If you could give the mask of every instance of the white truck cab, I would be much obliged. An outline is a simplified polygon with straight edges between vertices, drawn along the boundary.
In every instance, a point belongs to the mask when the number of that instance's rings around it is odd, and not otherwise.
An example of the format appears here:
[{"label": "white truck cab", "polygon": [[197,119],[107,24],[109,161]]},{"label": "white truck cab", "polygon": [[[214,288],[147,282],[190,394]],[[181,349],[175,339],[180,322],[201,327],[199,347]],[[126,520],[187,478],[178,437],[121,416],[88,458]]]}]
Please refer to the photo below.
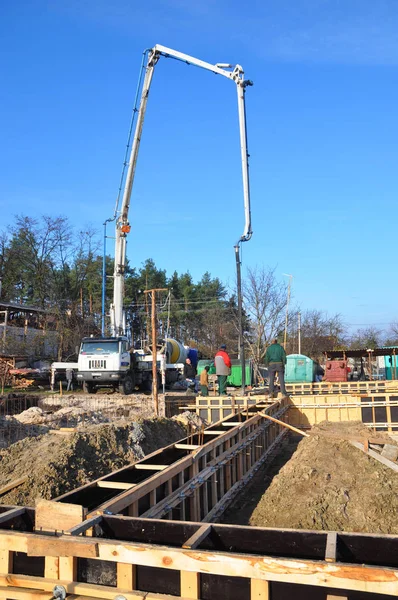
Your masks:
[{"label": "white truck cab", "polygon": [[136,356],[130,350],[130,345],[126,336],[122,336],[105,338],[99,337],[89,337],[83,338],[80,348],[78,359],[78,365],[77,380],[83,384],[83,388],[86,393],[94,393],[98,387],[109,387],[118,388],[123,394],[129,394],[133,392],[136,384],[135,369]]}]

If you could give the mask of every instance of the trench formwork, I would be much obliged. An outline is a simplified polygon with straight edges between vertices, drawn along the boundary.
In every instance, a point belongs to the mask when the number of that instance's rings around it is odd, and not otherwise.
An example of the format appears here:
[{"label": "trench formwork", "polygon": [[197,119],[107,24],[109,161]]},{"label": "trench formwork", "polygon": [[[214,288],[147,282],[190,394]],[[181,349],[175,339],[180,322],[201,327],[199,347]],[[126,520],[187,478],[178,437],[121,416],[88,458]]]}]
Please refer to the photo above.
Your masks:
[{"label": "trench formwork", "polygon": [[[267,406],[261,401],[238,411],[200,431],[143,459],[51,501],[39,501],[36,507],[0,507],[0,598],[23,600],[59,598],[76,599],[163,600],[177,598],[256,600],[320,599],[377,600],[398,595],[398,536],[246,527],[216,523],[231,501],[259,468],[277,452],[287,434],[287,429],[280,423],[268,420],[264,413],[284,422],[307,419],[305,425],[310,426],[313,412],[301,415],[295,398],[287,398]],[[350,418],[357,416],[362,409],[361,405],[354,407],[357,412],[347,413]],[[311,405],[308,410],[316,412],[319,405]],[[331,412],[338,416],[338,407],[332,407]],[[328,410],[323,403],[319,410]]]}]

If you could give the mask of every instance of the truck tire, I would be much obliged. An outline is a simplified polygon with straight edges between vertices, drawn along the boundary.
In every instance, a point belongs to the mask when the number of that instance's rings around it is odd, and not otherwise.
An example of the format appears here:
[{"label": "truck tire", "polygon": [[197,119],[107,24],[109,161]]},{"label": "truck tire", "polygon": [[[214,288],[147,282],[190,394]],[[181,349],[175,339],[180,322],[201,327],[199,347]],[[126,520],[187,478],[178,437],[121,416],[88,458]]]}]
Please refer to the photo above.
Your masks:
[{"label": "truck tire", "polygon": [[134,377],[130,374],[129,373],[119,385],[119,392],[125,395],[129,395],[133,393],[135,388],[135,386]]},{"label": "truck tire", "polygon": [[[152,392],[152,383],[153,379],[152,376],[152,372],[144,382],[143,381],[142,387],[143,391]],[[158,386],[158,390],[162,389],[161,388],[161,379],[160,374],[158,374],[157,381]]]},{"label": "truck tire", "polygon": [[97,390],[91,382],[83,382],[83,389],[84,393],[91,394],[93,394],[97,392]]}]

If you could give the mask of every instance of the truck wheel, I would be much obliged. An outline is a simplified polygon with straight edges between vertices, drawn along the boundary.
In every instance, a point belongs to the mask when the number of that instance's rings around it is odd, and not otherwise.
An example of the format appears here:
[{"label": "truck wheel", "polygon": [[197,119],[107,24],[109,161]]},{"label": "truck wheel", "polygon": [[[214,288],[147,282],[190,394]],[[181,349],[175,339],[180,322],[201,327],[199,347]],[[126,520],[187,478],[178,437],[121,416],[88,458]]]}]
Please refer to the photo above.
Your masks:
[{"label": "truck wheel", "polygon": [[84,393],[86,393],[91,394],[96,393],[97,390],[91,382],[83,382],[83,389]]},{"label": "truck wheel", "polygon": [[[153,382],[152,374],[150,374],[147,379],[143,382],[143,390],[148,392],[152,392],[152,380]],[[158,390],[162,389],[161,388],[161,378],[159,374],[158,373],[157,382],[158,386]]]},{"label": "truck wheel", "polygon": [[132,394],[135,388],[135,383],[133,378],[131,375],[127,375],[124,380],[120,383],[119,388],[119,392],[125,395],[129,395]]}]

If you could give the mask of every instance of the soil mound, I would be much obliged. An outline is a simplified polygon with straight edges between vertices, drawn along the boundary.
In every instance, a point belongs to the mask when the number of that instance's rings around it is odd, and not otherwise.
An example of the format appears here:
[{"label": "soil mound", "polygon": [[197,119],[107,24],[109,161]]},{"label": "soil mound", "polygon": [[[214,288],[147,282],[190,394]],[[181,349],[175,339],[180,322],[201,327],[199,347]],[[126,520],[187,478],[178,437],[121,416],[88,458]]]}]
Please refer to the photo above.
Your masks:
[{"label": "soil mound", "polygon": [[142,458],[146,455],[185,436],[185,429],[174,421],[163,419],[149,419],[119,426],[110,424],[95,425],[69,435],[57,435],[51,432],[37,437],[29,437],[13,444],[9,448],[0,451],[0,487],[23,476],[29,476],[25,483],[0,497],[0,504],[34,506],[37,498],[51,499],[110,472]]},{"label": "soil mound", "polygon": [[398,474],[351,445],[348,438],[377,438],[382,443],[395,443],[385,434],[372,433],[360,423],[346,424],[323,424],[313,428],[311,437],[302,439],[292,457],[282,468],[272,482],[251,515],[250,522],[252,526],[379,533],[398,534]]}]

